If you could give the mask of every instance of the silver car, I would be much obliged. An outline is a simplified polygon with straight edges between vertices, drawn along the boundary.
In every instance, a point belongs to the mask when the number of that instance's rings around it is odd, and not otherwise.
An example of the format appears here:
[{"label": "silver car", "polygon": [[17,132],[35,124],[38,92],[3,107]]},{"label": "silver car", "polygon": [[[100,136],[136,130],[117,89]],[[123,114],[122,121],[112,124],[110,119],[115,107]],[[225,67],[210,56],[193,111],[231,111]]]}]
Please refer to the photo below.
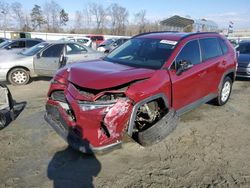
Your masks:
[{"label": "silver car", "polygon": [[6,53],[0,53],[0,81],[8,81],[14,85],[24,85],[28,83],[31,77],[44,76],[52,76],[56,71],[67,63],[72,63],[78,61],[98,59],[105,55],[92,49],[74,42],[43,42],[32,47],[18,54]]}]

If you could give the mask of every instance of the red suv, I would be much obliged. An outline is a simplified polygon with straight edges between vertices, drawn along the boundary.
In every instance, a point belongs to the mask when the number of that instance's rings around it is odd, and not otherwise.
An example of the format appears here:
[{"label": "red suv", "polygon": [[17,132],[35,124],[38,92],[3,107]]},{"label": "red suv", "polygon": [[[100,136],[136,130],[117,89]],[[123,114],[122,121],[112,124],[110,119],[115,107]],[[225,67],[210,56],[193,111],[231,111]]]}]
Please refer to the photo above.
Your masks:
[{"label": "red suv", "polygon": [[235,75],[237,62],[235,51],[227,39],[217,33],[187,33],[165,32],[155,32],[137,35],[113,51],[107,56],[101,60],[96,60],[83,63],[76,63],[68,65],[57,72],[52,81],[48,94],[45,119],[72,147],[83,152],[93,152],[106,150],[120,145],[125,133],[134,138],[142,145],[150,145],[163,139],[176,127],[178,116],[204,103],[213,100],[219,105],[224,105],[229,99]]}]

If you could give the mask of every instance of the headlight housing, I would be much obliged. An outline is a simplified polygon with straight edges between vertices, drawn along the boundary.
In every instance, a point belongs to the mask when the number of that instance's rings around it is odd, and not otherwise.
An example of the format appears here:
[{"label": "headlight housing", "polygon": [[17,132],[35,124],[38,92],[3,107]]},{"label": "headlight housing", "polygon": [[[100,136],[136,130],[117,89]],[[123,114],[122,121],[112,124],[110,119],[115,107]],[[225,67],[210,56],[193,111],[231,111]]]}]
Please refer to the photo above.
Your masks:
[{"label": "headlight housing", "polygon": [[97,109],[110,107],[114,105],[115,103],[115,101],[110,102],[106,103],[94,102],[86,102],[81,101],[78,103],[82,111],[86,111],[93,110]]}]

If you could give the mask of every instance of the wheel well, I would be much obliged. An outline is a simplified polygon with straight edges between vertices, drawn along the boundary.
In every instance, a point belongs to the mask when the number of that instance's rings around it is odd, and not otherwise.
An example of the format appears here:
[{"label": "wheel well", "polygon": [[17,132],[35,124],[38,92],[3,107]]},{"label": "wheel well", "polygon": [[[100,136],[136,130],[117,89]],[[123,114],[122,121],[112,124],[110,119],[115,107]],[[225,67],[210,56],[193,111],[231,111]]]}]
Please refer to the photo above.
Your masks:
[{"label": "wheel well", "polygon": [[234,72],[232,72],[228,73],[225,77],[229,76],[228,77],[232,80],[233,83],[235,79]]},{"label": "wheel well", "polygon": [[144,106],[144,105],[154,101],[156,101],[161,108],[162,106],[162,110],[164,110],[166,114],[169,110],[169,107],[168,102],[164,94],[162,93],[155,95],[145,99],[134,105],[133,109],[129,122],[128,131],[128,135],[132,137],[134,128],[135,126],[135,122],[137,114],[138,111],[140,107]]},{"label": "wheel well", "polygon": [[9,73],[14,69],[19,68],[21,68],[25,70],[30,74],[30,70],[26,67],[20,66],[15,66],[17,67],[12,67],[8,72],[6,76],[6,80],[8,80]]}]

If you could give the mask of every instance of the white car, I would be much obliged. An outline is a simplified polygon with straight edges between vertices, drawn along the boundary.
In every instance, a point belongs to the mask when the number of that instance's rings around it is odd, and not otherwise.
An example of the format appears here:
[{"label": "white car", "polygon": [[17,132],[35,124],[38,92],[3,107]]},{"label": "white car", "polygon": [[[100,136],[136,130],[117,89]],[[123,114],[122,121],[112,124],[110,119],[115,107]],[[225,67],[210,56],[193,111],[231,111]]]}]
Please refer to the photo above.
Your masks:
[{"label": "white car", "polygon": [[65,37],[67,38],[63,38],[62,40],[67,41],[77,42],[86,46],[91,47],[92,43],[92,40],[90,38],[86,37]]}]

